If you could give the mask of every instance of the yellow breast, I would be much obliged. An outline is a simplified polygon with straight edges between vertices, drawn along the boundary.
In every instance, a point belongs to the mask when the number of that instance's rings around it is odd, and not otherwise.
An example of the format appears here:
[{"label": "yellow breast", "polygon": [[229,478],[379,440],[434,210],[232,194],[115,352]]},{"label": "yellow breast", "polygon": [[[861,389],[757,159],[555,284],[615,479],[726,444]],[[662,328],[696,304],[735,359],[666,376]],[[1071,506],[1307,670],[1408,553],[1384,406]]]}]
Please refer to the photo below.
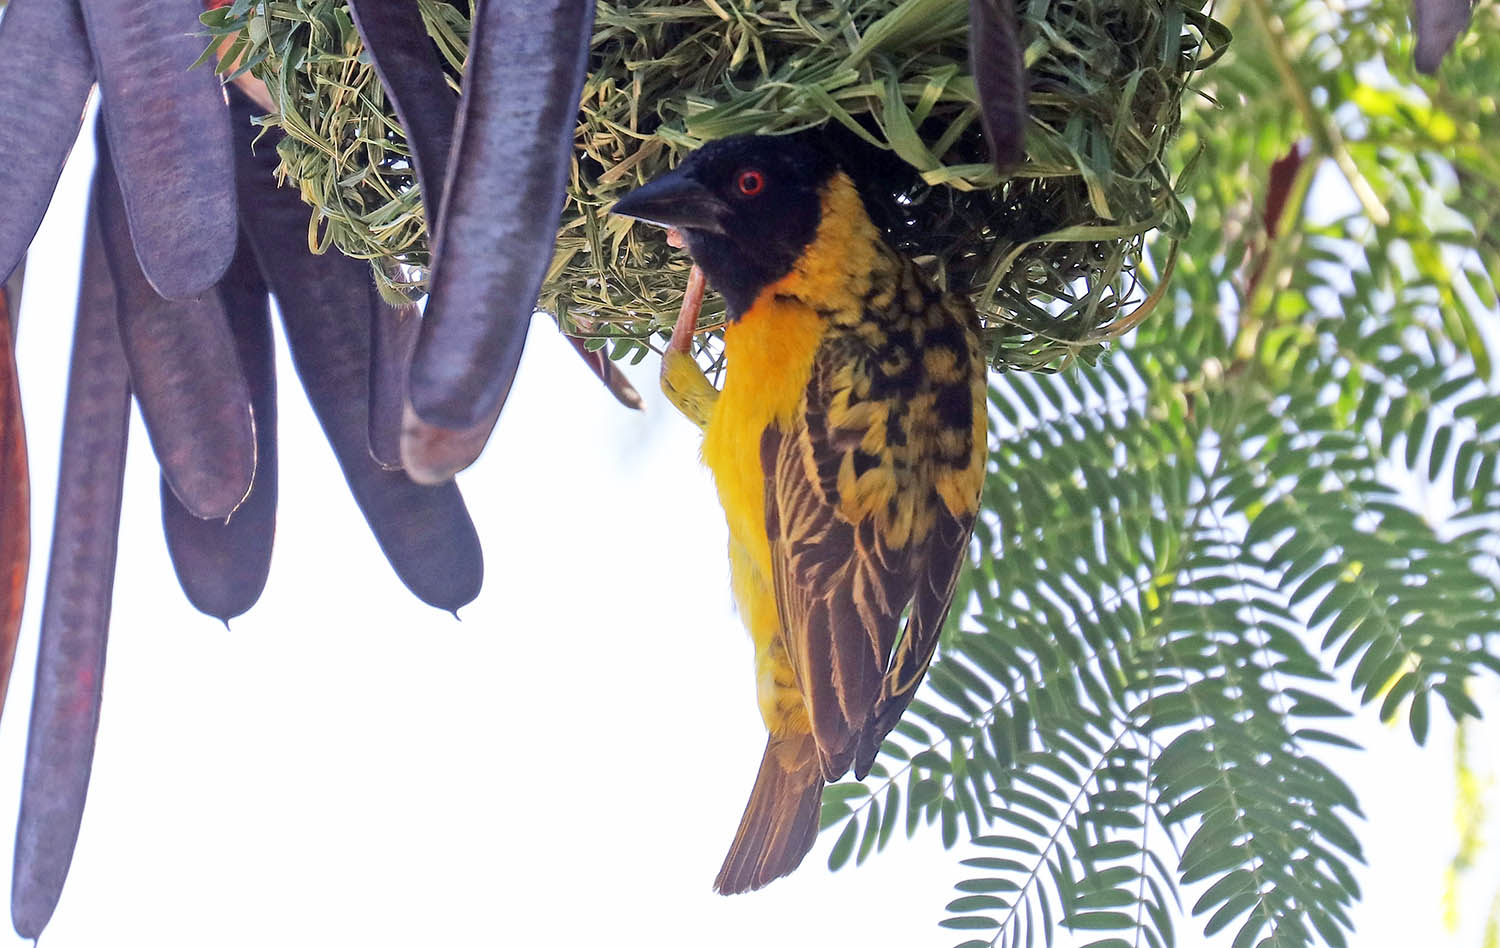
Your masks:
[{"label": "yellow breast", "polygon": [[726,373],[722,392],[716,403],[703,440],[703,460],[713,472],[732,538],[743,544],[764,582],[769,583],[771,567],[769,546],[765,531],[765,478],[760,455],[761,435],[772,423],[787,427],[802,399],[809,380],[812,362],[826,327],[816,313],[800,303],[764,294],[754,307],[725,329]]}]

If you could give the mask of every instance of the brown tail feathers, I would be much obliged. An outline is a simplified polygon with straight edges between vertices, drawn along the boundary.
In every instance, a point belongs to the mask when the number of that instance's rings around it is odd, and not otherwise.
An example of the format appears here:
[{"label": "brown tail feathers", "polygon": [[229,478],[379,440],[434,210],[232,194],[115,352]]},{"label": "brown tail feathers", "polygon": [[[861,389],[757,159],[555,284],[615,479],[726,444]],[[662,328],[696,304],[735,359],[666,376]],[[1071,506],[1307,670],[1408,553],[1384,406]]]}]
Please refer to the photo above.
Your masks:
[{"label": "brown tail feathers", "polygon": [[756,780],[733,843],[714,884],[715,891],[727,895],[757,889],[797,868],[817,837],[823,781],[816,746],[811,733],[769,738]]}]

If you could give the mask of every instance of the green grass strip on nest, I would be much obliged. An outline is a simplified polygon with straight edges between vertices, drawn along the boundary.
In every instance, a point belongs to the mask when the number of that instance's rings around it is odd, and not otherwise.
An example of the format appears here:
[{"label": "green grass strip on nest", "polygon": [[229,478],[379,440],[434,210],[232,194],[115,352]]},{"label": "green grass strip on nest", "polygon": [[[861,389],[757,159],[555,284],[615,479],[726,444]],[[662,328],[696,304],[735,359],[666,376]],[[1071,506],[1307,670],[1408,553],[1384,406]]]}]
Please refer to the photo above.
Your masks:
[{"label": "green grass strip on nest", "polygon": [[[737,133],[783,133],[822,126],[860,179],[890,240],[976,300],[996,367],[1044,370],[1089,357],[1143,316],[1153,303],[1138,281],[1148,235],[1181,235],[1188,223],[1164,157],[1177,128],[1181,99],[1193,74],[1221,55],[1230,37],[1196,0],[1017,0],[1031,88],[1027,163],[1003,181],[988,162],[967,62],[967,0],[732,1],[727,0],[626,0],[598,3],[590,73],[582,98],[574,166],[553,260],[539,300],[570,331],[640,359],[676,317],[690,263],[657,230],[606,214],[619,195],[675,165],[684,153],[709,140]],[[341,0],[240,0],[204,18],[214,35],[235,37],[229,57],[266,82],[282,111],[264,121],[285,129],[280,168],[313,207],[308,241],[377,262],[376,273],[391,293],[419,295],[429,262],[425,213],[414,182],[408,147]],[[424,21],[457,89],[468,38],[468,4],[420,0]]]}]

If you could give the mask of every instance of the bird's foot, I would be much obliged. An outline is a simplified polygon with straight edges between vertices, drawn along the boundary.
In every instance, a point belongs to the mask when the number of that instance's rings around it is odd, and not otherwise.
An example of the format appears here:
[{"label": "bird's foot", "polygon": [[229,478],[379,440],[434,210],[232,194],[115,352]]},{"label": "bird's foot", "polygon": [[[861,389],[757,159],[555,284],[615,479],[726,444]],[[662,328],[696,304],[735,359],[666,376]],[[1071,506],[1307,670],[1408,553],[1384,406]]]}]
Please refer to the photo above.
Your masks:
[{"label": "bird's foot", "polygon": [[[682,414],[701,428],[706,427],[711,408],[718,394],[693,357],[692,347],[705,288],[705,279],[702,270],[696,265],[691,269],[681,309],[663,357],[661,372],[661,386],[668,399]],[[675,232],[669,232],[669,241]]]}]

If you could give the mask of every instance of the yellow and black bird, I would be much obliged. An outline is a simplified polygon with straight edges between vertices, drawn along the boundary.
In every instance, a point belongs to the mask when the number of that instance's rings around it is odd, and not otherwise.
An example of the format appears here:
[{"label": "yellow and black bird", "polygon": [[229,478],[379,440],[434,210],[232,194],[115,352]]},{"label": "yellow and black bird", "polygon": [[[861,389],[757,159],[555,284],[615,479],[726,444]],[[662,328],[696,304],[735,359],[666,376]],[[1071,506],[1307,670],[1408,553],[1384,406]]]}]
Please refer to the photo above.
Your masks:
[{"label": "yellow and black bird", "polygon": [[733,593],[754,642],[759,706],[770,736],[750,800],[714,888],[726,894],[756,889],[796,868],[817,836],[822,786],[851,769],[862,779],[910,700],[933,655],[977,513],[986,459],[986,379],[975,311],[963,296],[941,292],[914,264],[884,243],[848,174],[823,149],[798,137],[744,136],[712,142],[687,157],[679,167],[623,197],[613,212],[676,229],[697,265],[728,304],[723,391],[707,381],[688,351],[696,313],[686,306],[663,364],[662,385],[675,405],[704,429],[703,451],[728,520]]}]

